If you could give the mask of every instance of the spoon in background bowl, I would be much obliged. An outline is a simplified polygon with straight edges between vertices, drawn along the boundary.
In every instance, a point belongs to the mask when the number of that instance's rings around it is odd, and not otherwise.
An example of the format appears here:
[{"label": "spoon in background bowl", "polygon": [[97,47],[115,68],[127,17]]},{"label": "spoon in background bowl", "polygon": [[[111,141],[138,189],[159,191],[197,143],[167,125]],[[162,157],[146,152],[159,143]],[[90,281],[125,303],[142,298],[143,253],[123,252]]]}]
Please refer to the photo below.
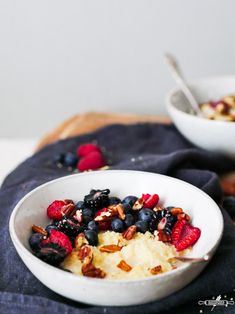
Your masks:
[{"label": "spoon in background bowl", "polygon": [[200,109],[199,105],[183,77],[178,64],[176,60],[172,54],[166,53],[164,57],[165,57],[166,64],[167,64],[172,75],[172,76],[184,94],[188,100],[192,110],[195,115],[202,116],[202,113]]}]

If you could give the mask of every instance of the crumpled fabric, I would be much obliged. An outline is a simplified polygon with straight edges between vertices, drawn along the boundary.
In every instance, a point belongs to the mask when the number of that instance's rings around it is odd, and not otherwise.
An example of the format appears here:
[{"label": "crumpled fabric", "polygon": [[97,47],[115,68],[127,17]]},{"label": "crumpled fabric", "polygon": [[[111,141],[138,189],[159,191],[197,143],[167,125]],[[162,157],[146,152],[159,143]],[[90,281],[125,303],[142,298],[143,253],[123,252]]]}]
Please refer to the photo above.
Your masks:
[{"label": "crumpled fabric", "polygon": [[[50,180],[66,175],[71,175],[67,169],[56,167],[52,161],[54,155],[62,152],[75,151],[77,146],[86,142],[96,141],[105,151],[106,158],[112,169],[131,169],[159,173],[175,177],[188,182],[200,188],[212,197],[218,204],[222,204],[222,193],[217,175],[228,171],[235,170],[235,162],[227,158],[195,147],[182,137],[174,127],[157,124],[138,124],[129,126],[117,125],[108,126],[93,133],[60,141],[47,146],[19,165],[5,180],[0,190],[0,229],[1,235],[0,266],[0,313],[22,313],[26,314],[30,313],[69,313],[84,314],[93,313],[119,314],[183,313],[198,313],[201,308],[205,314],[211,312],[211,307],[199,307],[198,301],[210,299],[214,296],[228,294],[234,294],[235,282],[235,228],[227,211],[221,208],[224,219],[225,227],[221,243],[213,259],[202,273],[190,284],[181,290],[161,300],[143,305],[124,307],[103,307],[88,305],[72,301],[57,294],[47,288],[33,276],[20,259],[11,241],[8,228],[9,218],[14,207],[21,198],[27,193],[38,186]],[[222,313],[234,313],[235,306],[221,307],[216,306],[216,311]],[[231,197],[230,203],[235,200]]]}]

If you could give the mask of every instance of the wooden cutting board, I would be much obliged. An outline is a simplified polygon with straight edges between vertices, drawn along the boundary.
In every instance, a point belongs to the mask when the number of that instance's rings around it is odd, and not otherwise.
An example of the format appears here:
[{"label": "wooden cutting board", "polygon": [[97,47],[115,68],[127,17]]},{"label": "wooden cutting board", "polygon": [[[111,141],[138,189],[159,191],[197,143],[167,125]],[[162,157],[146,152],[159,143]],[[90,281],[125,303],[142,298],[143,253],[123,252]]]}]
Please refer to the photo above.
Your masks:
[{"label": "wooden cutting board", "polygon": [[[65,139],[70,137],[84,134],[92,132],[102,127],[113,124],[133,124],[138,123],[153,122],[166,124],[170,124],[171,122],[169,118],[164,116],[146,115],[127,114],[113,113],[87,112],[89,113],[78,114],[66,120],[59,125],[54,129],[46,134],[39,142],[36,148],[37,151],[46,145],[54,142],[61,139]],[[235,172],[232,173],[224,174],[221,180],[221,185],[226,195],[235,195]]]}]

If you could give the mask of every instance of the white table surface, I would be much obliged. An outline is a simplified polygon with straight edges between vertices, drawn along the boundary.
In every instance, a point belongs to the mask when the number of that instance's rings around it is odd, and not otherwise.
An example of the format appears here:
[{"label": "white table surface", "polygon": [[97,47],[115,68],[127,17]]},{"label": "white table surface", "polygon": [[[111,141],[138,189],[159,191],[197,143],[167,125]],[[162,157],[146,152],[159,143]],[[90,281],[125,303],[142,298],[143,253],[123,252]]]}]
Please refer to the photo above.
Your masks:
[{"label": "white table surface", "polygon": [[7,174],[13,170],[17,165],[23,161],[32,154],[33,154],[34,149],[38,140],[37,138],[16,138],[18,139],[12,138],[11,139],[5,138],[0,138],[0,153],[1,151],[0,158],[0,185]]}]

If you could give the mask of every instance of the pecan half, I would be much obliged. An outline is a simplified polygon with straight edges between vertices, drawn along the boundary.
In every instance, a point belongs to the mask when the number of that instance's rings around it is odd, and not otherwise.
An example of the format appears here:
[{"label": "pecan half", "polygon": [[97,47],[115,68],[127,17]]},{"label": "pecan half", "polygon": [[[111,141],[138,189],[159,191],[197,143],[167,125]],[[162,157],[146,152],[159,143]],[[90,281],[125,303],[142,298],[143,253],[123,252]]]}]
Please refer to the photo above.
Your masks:
[{"label": "pecan half", "polygon": [[77,221],[81,223],[83,218],[82,211],[83,210],[80,209],[76,210],[74,217]]},{"label": "pecan half", "polygon": [[131,240],[136,232],[137,228],[135,225],[131,225],[133,226],[128,227],[128,229],[122,233],[123,238],[125,238],[127,240]]},{"label": "pecan half", "polygon": [[155,212],[163,210],[163,207],[159,205],[157,205],[153,208],[153,212],[154,210]]},{"label": "pecan half", "polygon": [[112,244],[110,245],[105,245],[99,248],[100,251],[102,252],[113,253],[121,250],[122,248],[123,247],[118,245]]},{"label": "pecan half", "polygon": [[173,215],[177,215],[183,212],[182,208],[176,207],[172,208],[170,211]]},{"label": "pecan half", "polygon": [[188,215],[183,212],[181,214],[180,212],[177,216],[178,220],[183,219],[188,220],[186,221],[190,221],[190,219],[189,215]]},{"label": "pecan half", "polygon": [[126,272],[128,272],[132,270],[132,267],[123,260],[122,259],[119,263],[118,265],[117,263],[117,267]]},{"label": "pecan half", "polygon": [[85,237],[84,233],[80,233],[80,235],[79,233],[75,239],[75,248],[79,248],[78,249],[84,245],[88,244],[88,242],[86,238]]},{"label": "pecan half", "polygon": [[104,278],[106,276],[105,272],[104,272],[99,268],[97,268],[91,263],[87,264],[83,264],[81,270],[83,275],[88,277],[99,278]]},{"label": "pecan half", "polygon": [[42,234],[43,236],[47,236],[48,234],[48,232],[43,228],[39,226],[33,225],[32,226],[32,230],[33,232]]},{"label": "pecan half", "polygon": [[156,232],[156,237],[159,241],[166,242],[171,242],[171,236],[167,234],[162,230],[160,230]]},{"label": "pecan half", "polygon": [[105,211],[101,213],[101,214],[96,217],[95,217],[94,221],[98,222],[102,222],[111,220],[111,218],[117,215],[117,212],[114,210],[109,208],[109,211]]},{"label": "pecan half", "polygon": [[132,208],[134,210],[140,210],[143,206],[144,202],[143,198],[139,198],[134,204]]},{"label": "pecan half", "polygon": [[162,269],[161,265],[157,265],[159,266],[156,266],[150,269],[151,274],[156,275],[160,273],[162,273]]},{"label": "pecan half", "polygon": [[66,205],[69,204],[74,204],[73,200],[69,199],[65,199],[64,201]]},{"label": "pecan half", "polygon": [[85,264],[89,264],[92,260],[93,256],[92,248],[88,245],[83,245],[79,250],[77,256],[78,254],[78,258]]},{"label": "pecan half", "polygon": [[125,219],[125,214],[123,206],[120,204],[119,204],[116,206],[118,214],[120,219],[123,220]]},{"label": "pecan half", "polygon": [[75,205],[72,203],[68,203],[62,207],[61,211],[63,216],[69,217],[74,215],[75,211]]}]

